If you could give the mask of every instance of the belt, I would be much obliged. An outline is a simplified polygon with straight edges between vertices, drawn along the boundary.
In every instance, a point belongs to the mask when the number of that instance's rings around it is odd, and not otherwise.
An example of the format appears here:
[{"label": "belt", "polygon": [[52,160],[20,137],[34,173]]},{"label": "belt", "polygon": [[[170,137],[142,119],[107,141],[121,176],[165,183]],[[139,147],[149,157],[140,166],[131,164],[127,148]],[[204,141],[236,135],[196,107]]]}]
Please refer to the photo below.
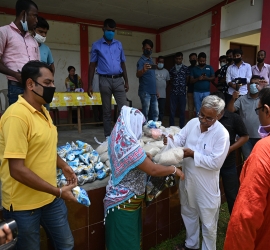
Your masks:
[{"label": "belt", "polygon": [[8,84],[15,86],[17,86],[23,88],[23,87],[22,83],[17,82],[12,80],[8,80]]},{"label": "belt", "polygon": [[107,75],[99,74],[99,76],[100,76],[108,78],[119,78],[123,76],[123,74],[113,75]]}]

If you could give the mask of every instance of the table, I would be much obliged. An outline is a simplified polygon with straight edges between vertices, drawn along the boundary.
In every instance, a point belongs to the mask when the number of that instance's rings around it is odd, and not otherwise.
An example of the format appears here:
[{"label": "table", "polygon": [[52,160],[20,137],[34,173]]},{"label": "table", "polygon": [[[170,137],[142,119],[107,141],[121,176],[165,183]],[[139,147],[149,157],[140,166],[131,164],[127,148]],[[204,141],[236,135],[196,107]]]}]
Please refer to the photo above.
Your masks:
[{"label": "table", "polygon": [[[67,124],[54,124],[57,126],[62,126],[71,125],[72,123],[72,107],[77,107],[78,132],[81,133],[81,116],[80,111],[81,107],[85,106],[102,105],[102,103],[100,93],[95,92],[90,98],[86,92],[55,92],[52,102],[50,104],[50,108],[67,107],[69,115],[68,114],[69,119],[69,123]],[[112,95],[112,99],[111,104],[116,106],[116,102],[113,96]],[[92,122],[90,123],[84,123],[87,124],[97,124],[101,122]]]}]

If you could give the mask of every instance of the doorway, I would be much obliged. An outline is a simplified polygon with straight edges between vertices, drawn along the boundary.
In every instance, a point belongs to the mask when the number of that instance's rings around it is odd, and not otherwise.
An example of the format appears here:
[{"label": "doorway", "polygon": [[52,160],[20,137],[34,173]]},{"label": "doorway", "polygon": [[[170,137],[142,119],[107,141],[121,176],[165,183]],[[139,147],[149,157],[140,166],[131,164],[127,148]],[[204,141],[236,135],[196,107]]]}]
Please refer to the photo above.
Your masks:
[{"label": "doorway", "polygon": [[257,50],[257,46],[243,44],[235,43],[230,43],[230,49],[241,49],[243,52],[243,61],[250,64],[252,66],[256,64]]}]

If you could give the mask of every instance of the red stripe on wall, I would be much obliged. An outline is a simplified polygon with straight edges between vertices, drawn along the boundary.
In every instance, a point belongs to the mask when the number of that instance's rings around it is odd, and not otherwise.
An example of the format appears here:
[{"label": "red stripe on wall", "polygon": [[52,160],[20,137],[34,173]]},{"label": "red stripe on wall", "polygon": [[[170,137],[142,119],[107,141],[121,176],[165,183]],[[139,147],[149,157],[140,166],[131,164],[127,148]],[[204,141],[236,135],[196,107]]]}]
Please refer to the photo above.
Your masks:
[{"label": "red stripe on wall", "polygon": [[83,88],[86,92],[88,88],[88,74],[89,58],[89,54],[88,35],[88,26],[83,24],[80,24],[80,57],[81,73],[81,77],[84,84]]},{"label": "red stripe on wall", "polygon": [[[261,28],[260,45],[260,50],[264,50],[268,52],[270,51],[270,34],[269,30],[270,24],[269,12],[270,8],[270,2],[269,0],[265,0],[263,1],[262,16],[262,24]],[[270,63],[270,57],[268,54],[265,60],[265,63]]]}]

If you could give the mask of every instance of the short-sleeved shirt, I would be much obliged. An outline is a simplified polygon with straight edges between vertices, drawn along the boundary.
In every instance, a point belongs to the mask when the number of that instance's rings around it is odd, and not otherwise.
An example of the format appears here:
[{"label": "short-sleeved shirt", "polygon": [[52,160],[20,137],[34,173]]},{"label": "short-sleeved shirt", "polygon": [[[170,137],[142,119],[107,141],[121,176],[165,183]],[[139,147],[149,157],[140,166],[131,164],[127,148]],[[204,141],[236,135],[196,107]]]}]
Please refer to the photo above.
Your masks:
[{"label": "short-sleeved shirt", "polygon": [[[190,81],[190,78],[189,78],[188,87],[188,91],[186,92],[190,93],[194,93],[194,83],[193,85]],[[194,66],[190,65],[189,67],[188,65],[189,72],[189,76],[190,76],[190,73],[193,68],[197,66]]]},{"label": "short-sleeved shirt", "polygon": [[[207,77],[211,77],[215,75],[213,68],[209,65],[206,65],[202,68],[198,66],[195,66],[192,70],[190,74],[194,79],[199,77],[203,74],[206,74]],[[198,82],[194,83],[194,92],[199,92],[201,93],[206,92],[210,92],[210,82],[205,80],[200,80],[202,81],[196,81]]]},{"label": "short-sleeved shirt", "polygon": [[160,70],[160,69],[155,70],[156,81],[157,91],[159,95],[159,98],[166,98],[166,91],[167,81],[171,80],[170,79],[170,76],[168,70],[164,68]]},{"label": "short-sleeved shirt", "polygon": [[177,71],[175,66],[169,71],[171,80],[172,82],[172,86],[171,93],[175,95],[186,95],[186,90],[187,82],[186,80],[189,75],[189,71],[188,67],[182,64],[180,69]]},{"label": "short-sleeved shirt", "polygon": [[25,210],[31,210],[39,208],[52,202],[56,198],[53,195],[43,192],[35,190],[15,180],[10,175],[8,159],[24,159],[24,166],[33,172],[41,178],[56,188],[56,173],[57,151],[57,131],[52,122],[49,112],[42,106],[42,110],[46,117],[32,106],[20,95],[18,101],[8,108],[1,118],[0,123],[0,154],[1,168],[2,196],[2,204],[5,209],[10,210],[11,204],[14,211]]},{"label": "short-sleeved shirt", "polygon": [[[141,93],[145,92],[149,94],[156,94],[157,92],[156,85],[156,81],[155,70],[149,69],[151,70],[147,70],[140,78],[139,76],[139,88],[138,92]],[[151,57],[149,58],[148,58],[143,55],[142,55],[140,59],[138,60],[137,65],[137,71],[142,70],[144,66],[144,64],[148,63],[150,64],[154,64]]]},{"label": "short-sleeved shirt", "polygon": [[247,95],[241,96],[235,101],[234,106],[235,110],[238,111],[239,109],[239,113],[247,129],[250,138],[260,138],[260,137],[258,133],[258,129],[260,125],[260,122],[258,116],[255,111],[258,105],[259,99],[259,97],[255,98],[255,99],[250,97],[249,92]]},{"label": "short-sleeved shirt", "polygon": [[102,38],[92,44],[92,48],[90,54],[90,62],[97,62],[97,70],[98,74],[109,75],[117,75],[122,73],[123,71],[121,65],[121,63],[126,61],[126,60],[122,45],[120,41],[113,39],[111,43],[109,45],[104,38],[103,36]]},{"label": "short-sleeved shirt", "polygon": [[[230,112],[227,110],[225,110],[223,117],[218,121],[228,130],[230,138],[230,146],[234,144],[235,142],[236,135],[239,135],[240,137],[245,136],[249,135],[248,134],[246,127],[242,119],[238,114]],[[236,162],[236,152],[234,151],[229,154],[225,160],[222,167],[225,168],[235,166]]]},{"label": "short-sleeved shirt", "polygon": [[[23,36],[21,32],[13,22],[11,24],[1,27],[0,28],[0,56],[6,67],[16,72],[21,71],[22,67],[30,60],[40,60],[40,55],[38,43],[36,41],[28,32]],[[17,81],[17,79],[11,76],[6,75],[9,80]]]},{"label": "short-sleeved shirt", "polygon": [[264,65],[261,70],[261,72],[259,69],[257,65],[255,65],[251,67],[252,71],[252,75],[259,75],[260,77],[264,77],[264,78],[269,84],[270,72],[270,66],[269,64],[265,64],[264,62]]},{"label": "short-sleeved shirt", "polygon": [[54,63],[54,61],[51,51],[49,47],[43,43],[41,43],[40,47],[39,45],[40,55],[40,60],[43,62],[48,63],[46,64],[50,65]]}]

